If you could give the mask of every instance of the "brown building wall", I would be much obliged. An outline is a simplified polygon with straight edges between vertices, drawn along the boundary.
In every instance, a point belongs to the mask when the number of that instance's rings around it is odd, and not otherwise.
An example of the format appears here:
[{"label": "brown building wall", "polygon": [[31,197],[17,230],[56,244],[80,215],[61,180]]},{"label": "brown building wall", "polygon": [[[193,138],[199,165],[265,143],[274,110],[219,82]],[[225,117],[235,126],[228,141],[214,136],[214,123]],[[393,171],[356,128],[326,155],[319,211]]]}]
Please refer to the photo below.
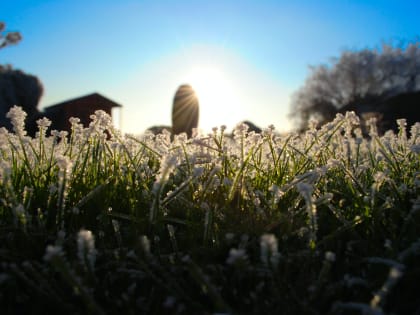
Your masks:
[{"label": "brown building wall", "polygon": [[45,109],[45,116],[49,118],[52,122],[51,129],[71,131],[71,125],[69,121],[70,117],[75,117],[79,118],[84,127],[87,127],[91,121],[90,116],[95,113],[96,110],[103,110],[112,117],[112,107],[120,107],[122,106],[96,93],[89,95],[55,105],[49,107]]}]

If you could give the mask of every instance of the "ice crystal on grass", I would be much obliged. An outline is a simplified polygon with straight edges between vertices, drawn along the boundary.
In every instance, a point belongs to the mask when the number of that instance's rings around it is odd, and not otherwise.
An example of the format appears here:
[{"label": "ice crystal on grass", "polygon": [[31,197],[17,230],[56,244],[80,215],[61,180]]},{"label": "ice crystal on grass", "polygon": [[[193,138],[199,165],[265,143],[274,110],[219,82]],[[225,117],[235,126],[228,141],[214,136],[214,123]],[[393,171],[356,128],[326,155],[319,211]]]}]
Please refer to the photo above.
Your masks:
[{"label": "ice crystal on grass", "polygon": [[19,204],[15,207],[14,208],[14,213],[16,221],[18,221],[23,224],[27,223],[26,222],[26,213],[25,208],[23,204]]},{"label": "ice crystal on grass", "polygon": [[309,248],[314,249],[316,243],[317,237],[318,225],[317,210],[316,206],[315,201],[312,195],[313,191],[313,186],[307,183],[303,182],[299,182],[297,185],[297,189],[302,196],[305,202],[306,206],[306,210],[308,215],[309,221],[309,233],[310,231]]},{"label": "ice crystal on grass", "polygon": [[277,185],[273,184],[269,189],[270,192],[272,192],[273,198],[273,204],[276,205],[277,205],[281,198],[284,194],[284,193]]},{"label": "ice crystal on grass", "polygon": [[162,158],[159,171],[158,171],[155,182],[156,187],[152,190],[156,191],[157,187],[161,185],[162,183],[167,181],[169,177],[174,170],[177,164],[177,156],[175,155],[167,154]]},{"label": "ice crystal on grass", "polygon": [[144,254],[149,255],[151,254],[151,245],[150,241],[147,236],[144,235],[140,237],[140,244],[142,249],[144,253]]},{"label": "ice crystal on grass", "polygon": [[248,131],[249,127],[248,125],[244,123],[237,124],[233,131],[234,136],[235,140],[237,140],[243,138],[247,135],[247,131]]},{"label": "ice crystal on grass", "polygon": [[380,171],[374,174],[374,183],[372,187],[375,191],[379,191],[380,188],[382,184],[386,182],[388,179],[387,175],[383,172]]},{"label": "ice crystal on grass", "polygon": [[37,120],[36,122],[38,126],[38,128],[46,129],[50,126],[52,122],[48,118],[44,117],[42,118]]},{"label": "ice crystal on grass", "polygon": [[80,263],[84,265],[88,263],[89,267],[93,269],[96,259],[95,239],[91,231],[82,229],[78,232],[77,239],[77,245],[78,251],[77,253]]},{"label": "ice crystal on grass", "polygon": [[332,251],[327,251],[325,254],[325,259],[330,262],[334,262],[336,260],[336,256],[335,253],[331,252]]},{"label": "ice crystal on grass", "polygon": [[0,149],[5,150],[7,147],[9,140],[9,134],[8,130],[4,127],[0,127]]},{"label": "ice crystal on grass", "polygon": [[271,264],[271,266],[276,267],[278,263],[280,255],[278,251],[278,242],[276,236],[273,234],[265,234],[261,236],[260,241],[260,257],[261,261],[264,265],[268,265]]},{"label": "ice crystal on grass", "polygon": [[384,305],[385,301],[384,301],[391,290],[402,276],[403,274],[401,268],[396,267],[392,267],[390,270],[389,275],[386,281],[380,290],[375,294],[370,303],[370,304],[372,308],[381,310],[381,307]]},{"label": "ice crystal on grass", "polygon": [[229,251],[229,255],[226,261],[226,263],[232,265],[240,261],[246,261],[248,257],[246,253],[245,249],[243,249],[231,248]]},{"label": "ice crystal on grass", "polygon": [[62,257],[64,254],[62,247],[58,245],[48,245],[46,249],[45,255],[44,255],[43,259],[48,262],[49,261],[56,257]]},{"label": "ice crystal on grass", "polygon": [[12,168],[9,162],[0,160],[0,183],[4,183],[5,180],[9,178],[11,173],[12,173]]},{"label": "ice crystal on grass", "polygon": [[57,165],[62,173],[66,175],[70,173],[73,164],[72,162],[68,156],[60,155],[56,157],[56,159]]},{"label": "ice crystal on grass", "polygon": [[406,119],[397,119],[397,121],[399,132],[399,137],[401,141],[407,141],[407,135],[406,131],[407,121]]},{"label": "ice crystal on grass", "polygon": [[91,120],[92,120],[90,124],[89,125],[89,134],[91,135],[95,134],[99,135],[104,133],[105,129],[106,130],[112,129],[112,121],[111,116],[106,113],[105,111],[101,110],[96,110],[94,114],[90,116]]},{"label": "ice crystal on grass", "polygon": [[13,132],[14,130],[15,134],[21,137],[26,135],[25,125],[25,121],[27,114],[23,110],[21,107],[14,105],[9,111],[6,115],[7,118],[9,118],[13,127]]},{"label": "ice crystal on grass", "polygon": [[[69,136],[60,131],[43,132],[50,127],[47,120],[39,120],[40,134],[34,139],[24,136],[22,113],[16,108],[8,115],[14,120],[15,134],[0,127],[0,219],[4,233],[0,233],[5,260],[21,257],[25,264],[0,263],[1,272],[12,277],[3,284],[7,290],[13,283],[13,292],[29,292],[25,283],[45,285],[38,292],[52,301],[70,301],[60,283],[63,279],[75,291],[77,300],[87,304],[80,307],[75,304],[67,312],[80,313],[97,310],[98,303],[115,306],[123,312],[135,307],[138,312],[176,312],[183,305],[182,313],[243,312],[262,313],[285,310],[287,315],[302,312],[322,313],[331,308],[331,301],[349,301],[335,306],[337,311],[364,311],[376,314],[395,311],[387,306],[401,293],[392,290],[402,271],[412,274],[413,264],[420,254],[416,227],[420,206],[418,191],[420,184],[419,160],[420,124],[413,126],[410,134],[388,132],[380,138],[371,127],[371,137],[364,138],[354,114],[339,115],[330,123],[321,127],[313,125],[307,133],[280,136],[271,126],[260,134],[248,131],[246,126],[237,126],[233,135],[225,134],[223,129],[188,139],[181,135],[173,137],[167,132],[157,135],[122,135],[111,126],[109,117],[100,112],[95,114],[89,128],[83,128],[78,118],[70,119],[72,130]],[[27,257],[37,257],[39,249],[19,245],[38,242],[50,244],[45,250],[44,261],[35,263]],[[383,268],[392,269],[388,279],[381,278]],[[400,286],[406,291],[406,282],[412,284],[410,277],[405,277]],[[35,302],[29,295],[20,296],[24,301]],[[371,290],[377,290],[370,306]],[[64,259],[63,247],[68,251],[68,260]],[[396,313],[401,313],[399,306],[393,305]]]}]

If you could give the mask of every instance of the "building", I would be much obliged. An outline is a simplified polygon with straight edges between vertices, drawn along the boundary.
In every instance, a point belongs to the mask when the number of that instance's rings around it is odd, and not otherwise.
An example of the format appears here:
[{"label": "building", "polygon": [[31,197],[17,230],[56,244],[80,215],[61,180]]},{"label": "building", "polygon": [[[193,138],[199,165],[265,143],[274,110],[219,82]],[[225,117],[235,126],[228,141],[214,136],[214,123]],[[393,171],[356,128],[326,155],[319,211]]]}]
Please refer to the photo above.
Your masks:
[{"label": "building", "polygon": [[77,117],[84,126],[87,127],[91,121],[90,116],[97,110],[103,110],[112,117],[112,108],[121,108],[121,105],[97,93],[93,93],[88,95],[62,102],[45,108],[43,114],[52,121],[51,129],[71,131],[71,125],[68,118]]}]

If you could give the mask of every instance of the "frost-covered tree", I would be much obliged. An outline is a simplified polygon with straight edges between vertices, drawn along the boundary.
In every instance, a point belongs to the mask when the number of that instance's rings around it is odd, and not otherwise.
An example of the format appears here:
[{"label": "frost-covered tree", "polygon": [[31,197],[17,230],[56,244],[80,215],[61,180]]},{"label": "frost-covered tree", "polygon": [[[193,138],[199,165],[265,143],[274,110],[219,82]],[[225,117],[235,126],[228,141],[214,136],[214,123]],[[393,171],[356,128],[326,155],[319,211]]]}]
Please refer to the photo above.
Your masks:
[{"label": "frost-covered tree", "polygon": [[35,120],[39,117],[38,104],[43,93],[43,87],[41,82],[36,76],[28,74],[20,70],[13,69],[11,66],[0,66],[0,127],[5,127],[11,130],[10,120],[6,118],[6,113],[15,105],[21,106],[28,115],[26,126],[30,135],[34,133]]},{"label": "frost-covered tree", "polygon": [[[15,105],[21,106],[27,114],[26,127],[30,135],[34,135],[36,128],[35,120],[39,117],[40,114],[37,107],[40,99],[43,93],[43,87],[41,82],[36,76],[28,74],[20,70],[14,69],[9,65],[0,65],[0,127],[5,127],[11,130],[12,128],[9,120],[6,116],[7,112]],[[5,32],[6,24],[0,21],[0,49],[13,44],[17,44],[22,38],[19,32]]]},{"label": "frost-covered tree", "polygon": [[306,129],[311,118],[318,120],[320,124],[331,120],[337,112],[346,107],[365,105],[376,107],[377,112],[381,112],[381,104],[392,97],[402,94],[420,91],[420,41],[414,41],[398,47],[388,44],[383,44],[381,48],[371,50],[367,49],[359,51],[344,51],[339,58],[333,58],[330,65],[310,66],[310,73],[302,87],[293,95],[290,116],[297,121],[297,125],[300,130]]},{"label": "frost-covered tree", "polygon": [[0,21],[0,49],[6,47],[6,46],[18,43],[22,38],[20,33],[18,32],[7,32],[5,31],[6,25],[4,22]]}]

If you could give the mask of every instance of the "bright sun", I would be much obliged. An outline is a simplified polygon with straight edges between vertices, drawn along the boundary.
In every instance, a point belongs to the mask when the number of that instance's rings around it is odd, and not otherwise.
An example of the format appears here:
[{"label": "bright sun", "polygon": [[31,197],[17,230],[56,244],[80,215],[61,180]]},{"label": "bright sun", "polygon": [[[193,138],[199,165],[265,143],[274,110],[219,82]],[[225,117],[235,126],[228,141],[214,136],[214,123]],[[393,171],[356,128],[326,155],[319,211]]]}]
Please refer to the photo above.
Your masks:
[{"label": "bright sun", "polygon": [[226,125],[229,129],[238,123],[241,117],[238,95],[232,81],[222,70],[215,67],[194,67],[187,78],[187,83],[191,85],[198,96],[200,108],[199,121],[199,128],[206,132],[212,131],[211,128]]}]

